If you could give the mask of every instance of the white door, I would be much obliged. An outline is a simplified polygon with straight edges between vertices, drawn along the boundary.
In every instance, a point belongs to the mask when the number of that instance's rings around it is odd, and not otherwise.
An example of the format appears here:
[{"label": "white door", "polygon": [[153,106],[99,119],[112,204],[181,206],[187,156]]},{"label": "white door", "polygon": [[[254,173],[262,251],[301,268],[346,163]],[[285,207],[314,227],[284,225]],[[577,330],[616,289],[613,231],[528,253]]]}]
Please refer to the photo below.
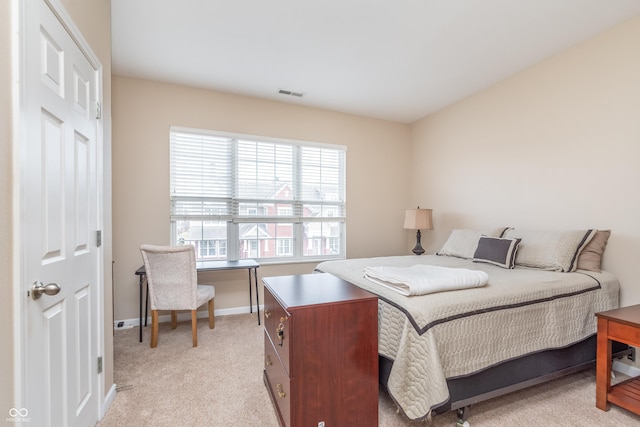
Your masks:
[{"label": "white door", "polygon": [[[99,215],[97,148],[101,137],[101,126],[96,117],[100,92],[100,73],[90,62],[74,39],[75,25],[60,21],[70,19],[58,4],[54,10],[43,0],[22,1],[21,17],[22,91],[21,129],[24,133],[22,139],[21,171],[22,275],[25,303],[23,338],[24,363],[22,367],[24,386],[24,407],[22,411],[32,426],[94,426],[98,420],[101,382],[98,372],[98,359],[101,295],[99,250],[96,237]],[[50,294],[34,292],[33,283],[47,284]]]}]

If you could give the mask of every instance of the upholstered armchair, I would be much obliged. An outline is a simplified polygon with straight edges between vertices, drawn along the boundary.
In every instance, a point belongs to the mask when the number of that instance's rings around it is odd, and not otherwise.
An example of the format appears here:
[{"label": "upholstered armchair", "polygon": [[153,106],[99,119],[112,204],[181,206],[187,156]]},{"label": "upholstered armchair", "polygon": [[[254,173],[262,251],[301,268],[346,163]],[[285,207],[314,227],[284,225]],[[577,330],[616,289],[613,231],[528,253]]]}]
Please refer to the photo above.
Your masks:
[{"label": "upholstered armchair", "polygon": [[152,316],[152,334],[150,346],[153,348],[157,346],[158,338],[158,310],[171,310],[171,326],[174,330],[177,325],[177,319],[176,310],[191,310],[191,315],[193,347],[197,347],[197,308],[208,302],[209,328],[213,329],[215,325],[214,312],[214,305],[215,289],[213,285],[198,285],[197,280],[195,249],[193,245],[173,246],[159,246],[142,244],[140,248],[144,263],[147,278]]}]

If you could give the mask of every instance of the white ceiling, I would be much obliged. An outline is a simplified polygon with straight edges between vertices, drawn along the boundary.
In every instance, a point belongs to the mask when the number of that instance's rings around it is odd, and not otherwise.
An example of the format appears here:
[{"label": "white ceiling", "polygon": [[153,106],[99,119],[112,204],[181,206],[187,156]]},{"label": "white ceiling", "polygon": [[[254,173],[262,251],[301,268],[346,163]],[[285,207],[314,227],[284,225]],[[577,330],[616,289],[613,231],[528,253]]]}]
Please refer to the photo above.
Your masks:
[{"label": "white ceiling", "polygon": [[[541,60],[593,36],[640,13],[640,0],[228,0],[112,0],[112,69],[114,74],[175,83],[408,123],[412,122],[503,79]],[[303,93],[302,98],[278,94],[280,89]]]}]

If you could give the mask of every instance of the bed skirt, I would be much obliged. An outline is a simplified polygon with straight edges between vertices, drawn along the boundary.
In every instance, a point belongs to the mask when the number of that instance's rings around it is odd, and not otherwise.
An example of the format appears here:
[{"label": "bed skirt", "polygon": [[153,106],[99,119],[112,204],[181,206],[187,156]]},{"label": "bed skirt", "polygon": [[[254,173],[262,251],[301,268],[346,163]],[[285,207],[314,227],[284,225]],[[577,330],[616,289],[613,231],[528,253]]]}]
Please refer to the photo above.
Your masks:
[{"label": "bed skirt", "polygon": [[[584,340],[565,348],[549,350],[527,355],[507,361],[473,374],[457,378],[447,379],[450,399],[442,405],[432,408],[433,413],[437,414],[461,408],[534,385],[551,380],[583,370],[595,367],[596,355],[596,335],[592,335]],[[385,389],[394,362],[380,354],[379,359],[379,382]],[[631,350],[628,345],[613,341],[612,350],[614,358],[620,358],[630,354]]]}]

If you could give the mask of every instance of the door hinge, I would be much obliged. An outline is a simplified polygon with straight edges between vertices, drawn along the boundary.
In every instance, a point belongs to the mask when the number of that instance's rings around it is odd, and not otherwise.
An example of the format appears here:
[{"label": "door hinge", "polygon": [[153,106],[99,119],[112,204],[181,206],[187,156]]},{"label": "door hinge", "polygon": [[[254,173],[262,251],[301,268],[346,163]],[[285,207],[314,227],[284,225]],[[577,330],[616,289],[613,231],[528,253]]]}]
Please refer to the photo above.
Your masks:
[{"label": "door hinge", "polygon": [[100,102],[96,102],[96,119],[101,119],[101,104]]},{"label": "door hinge", "polygon": [[96,243],[97,247],[101,247],[102,245],[102,232],[101,230],[97,230],[96,233]]},{"label": "door hinge", "polygon": [[103,359],[102,357],[98,357],[97,362],[97,373],[100,374],[102,373],[103,369]]}]

